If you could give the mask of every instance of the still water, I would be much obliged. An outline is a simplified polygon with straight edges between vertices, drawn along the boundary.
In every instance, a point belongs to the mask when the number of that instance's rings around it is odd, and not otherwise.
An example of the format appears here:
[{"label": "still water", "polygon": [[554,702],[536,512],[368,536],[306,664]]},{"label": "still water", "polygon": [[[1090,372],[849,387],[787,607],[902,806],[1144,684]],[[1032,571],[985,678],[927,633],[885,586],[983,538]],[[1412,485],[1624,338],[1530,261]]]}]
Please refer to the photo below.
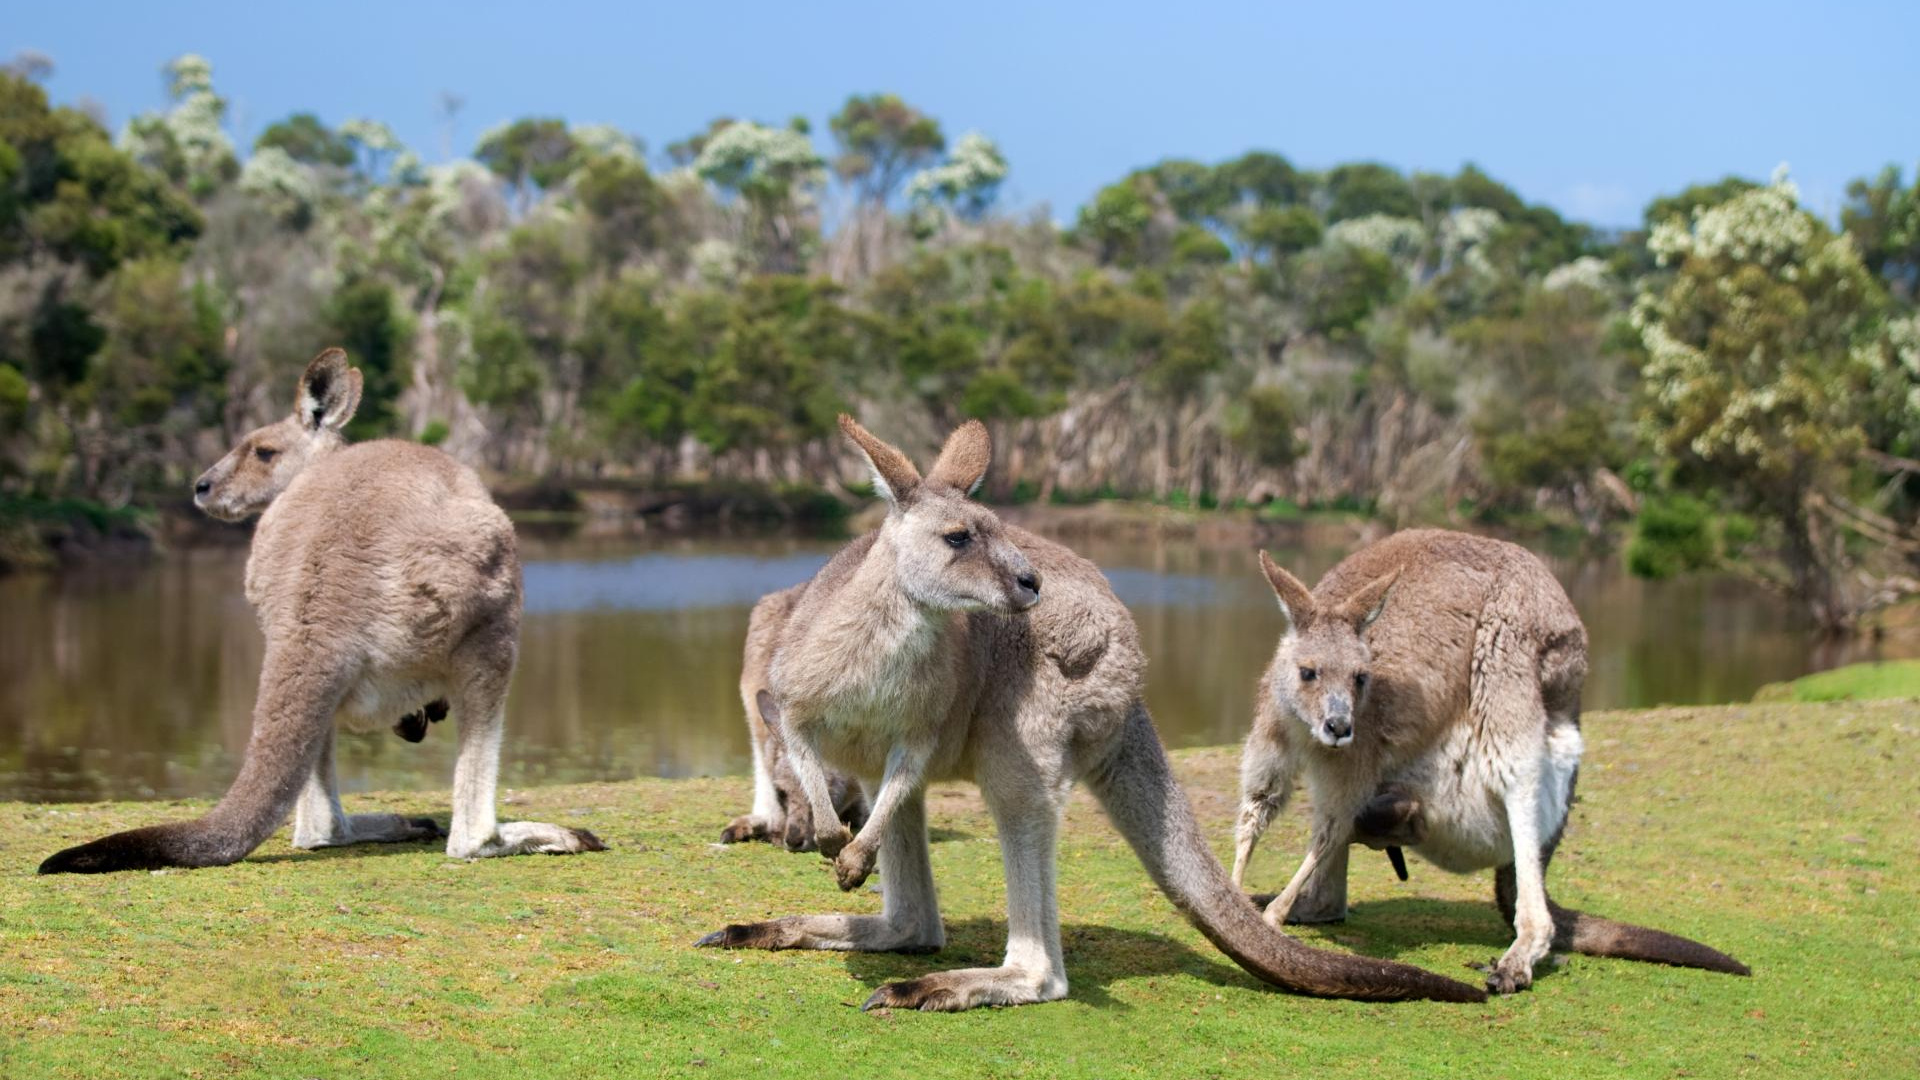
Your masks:
[{"label": "still water", "polygon": [[[72,801],[216,796],[231,782],[246,742],[263,642],[242,592],[244,551],[203,549],[132,568],[0,579],[0,799]],[[521,658],[510,704],[501,782],[508,786],[600,779],[742,773],[750,767],[737,690],[739,654],[751,605],[763,593],[801,581],[826,561],[836,542],[792,539],[621,541],[525,541],[526,603]],[[1762,684],[1798,676],[1817,665],[1808,630],[1777,600],[1735,580],[1703,578],[1649,584],[1624,574],[1617,559],[1548,558],[1590,627],[1592,659],[1585,700],[1588,709],[1745,700]],[[1150,662],[1147,697],[1163,737],[1172,746],[1230,743],[1245,735],[1255,686],[1283,624],[1249,548],[1210,547],[1171,537],[1153,541],[1075,541],[1074,546],[1101,565],[1138,621]],[[342,788],[349,791],[447,787],[451,775],[457,717],[412,745],[389,733],[342,734],[337,752]],[[1283,564],[1311,582],[1346,552],[1274,548]]]}]

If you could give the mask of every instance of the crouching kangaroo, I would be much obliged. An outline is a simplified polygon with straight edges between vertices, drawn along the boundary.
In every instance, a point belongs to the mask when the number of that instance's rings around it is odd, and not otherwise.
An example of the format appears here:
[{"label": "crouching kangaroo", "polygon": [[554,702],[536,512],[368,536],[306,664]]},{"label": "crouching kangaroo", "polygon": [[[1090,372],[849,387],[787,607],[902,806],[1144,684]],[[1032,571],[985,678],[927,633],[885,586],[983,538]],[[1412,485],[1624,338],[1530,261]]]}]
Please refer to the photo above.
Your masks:
[{"label": "crouching kangaroo", "polygon": [[260,512],[246,573],[246,592],[265,634],[266,648],[245,761],[228,793],[203,818],[121,832],[57,853],[41,864],[42,873],[215,866],[237,862],[264,841],[293,811],[293,846],[304,848],[438,838],[435,821],[389,814],[345,814],[338,798],[333,757],[336,718],[352,727],[384,722],[396,714],[432,717],[446,698],[460,730],[447,855],[464,858],[538,852],[571,853],[604,847],[590,832],[547,824],[496,821],[495,790],[506,697],[516,660],[522,593],[513,527],[472,472],[438,450],[398,440],[348,445],[340,433],[358,405],[363,380],[340,349],[329,349],[306,367],[293,416],[253,432],[196,481],[195,502],[212,517],[235,522]]},{"label": "crouching kangaroo", "polygon": [[[878,864],[885,886],[880,915],[797,916],[728,927],[700,939],[700,946],[887,951],[937,951],[945,940],[930,863],[924,788],[931,779],[975,780],[998,826],[1007,881],[1009,939],[1003,965],[943,972],[878,988],[865,1005],[949,1011],[1054,1000],[1067,994],[1057,911],[1054,845],[1073,781],[1085,778],[1157,883],[1211,941],[1252,974],[1281,987],[1318,995],[1374,999],[1484,1000],[1480,989],[1403,964],[1312,949],[1263,924],[1213,856],[1171,768],[1141,698],[1143,664],[1134,623],[1097,568],[1065,548],[1005,524],[969,497],[987,473],[990,449],[985,427],[973,421],[955,431],[925,478],[903,454],[843,415],[840,427],[866,457],[889,512],[880,528],[843,548],[800,594],[777,640],[768,675],[794,767],[810,801],[819,849],[833,861],[841,888],[856,888]],[[837,820],[823,768],[829,763],[863,777],[874,800],[866,827],[853,839]]]},{"label": "crouching kangaroo", "polygon": [[1268,923],[1336,921],[1345,917],[1348,845],[1405,846],[1444,869],[1462,873],[1496,867],[1496,903],[1517,936],[1490,969],[1486,985],[1497,994],[1531,986],[1533,966],[1553,948],[1746,975],[1749,968],[1718,951],[1681,937],[1560,908],[1548,899],[1543,876],[1565,827],[1583,744],[1579,729],[1580,696],[1587,666],[1587,638],[1580,617],[1556,580],[1534,555],[1510,543],[1438,530],[1402,532],[1363,549],[1332,569],[1312,592],[1262,553],[1261,565],[1290,624],[1262,681],[1254,725],[1245,747],[1233,880],[1239,886],[1256,843],[1304,769],[1313,804],[1310,849],[1290,884],[1265,910]]},{"label": "crouching kangaroo", "polygon": [[[744,649],[740,690],[748,721],[754,768],[754,802],[751,813],[734,818],[720,835],[723,843],[778,839],[790,852],[812,851],[816,846],[811,808],[788,753],[776,702],[767,691],[767,675],[778,636],[807,586],[803,584],[767,595],[753,607]],[[835,769],[826,769],[830,798],[838,820],[857,832],[865,823],[869,806],[857,780]]]}]

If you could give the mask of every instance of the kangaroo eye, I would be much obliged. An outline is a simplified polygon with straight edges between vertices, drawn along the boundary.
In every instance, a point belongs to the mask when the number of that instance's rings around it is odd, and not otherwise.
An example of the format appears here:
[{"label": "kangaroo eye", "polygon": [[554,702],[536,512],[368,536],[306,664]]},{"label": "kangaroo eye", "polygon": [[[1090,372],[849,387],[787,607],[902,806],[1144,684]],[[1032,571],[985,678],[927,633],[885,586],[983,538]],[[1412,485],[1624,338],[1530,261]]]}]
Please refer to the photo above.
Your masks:
[{"label": "kangaroo eye", "polygon": [[271,462],[279,452],[277,449],[268,447],[256,447],[255,452],[257,459],[263,462]]},{"label": "kangaroo eye", "polygon": [[1302,667],[1299,671],[1299,677],[1301,682],[1312,682],[1316,680],[1318,675],[1317,670],[1311,667]]},{"label": "kangaroo eye", "polygon": [[1366,673],[1357,673],[1354,677],[1355,688],[1364,690],[1369,682],[1370,676]]},{"label": "kangaroo eye", "polygon": [[970,532],[963,529],[944,534],[944,539],[952,548],[959,549],[966,547],[972,539]]}]

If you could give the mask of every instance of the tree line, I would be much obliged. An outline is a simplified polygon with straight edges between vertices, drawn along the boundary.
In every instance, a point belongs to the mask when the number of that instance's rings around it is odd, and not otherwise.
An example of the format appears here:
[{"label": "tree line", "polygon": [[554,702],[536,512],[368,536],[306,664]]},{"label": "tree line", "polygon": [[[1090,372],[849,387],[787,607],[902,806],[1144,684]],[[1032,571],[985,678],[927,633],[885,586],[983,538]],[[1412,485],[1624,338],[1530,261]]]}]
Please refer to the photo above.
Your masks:
[{"label": "tree line", "polygon": [[1359,507],[1399,522],[1479,518],[1557,522],[1597,533],[1631,521],[1630,561],[1646,574],[1728,565],[1780,588],[1836,629],[1909,591],[1920,550],[1920,321],[1920,187],[1893,167],[1852,184],[1838,223],[1808,212],[1787,176],[1705,182],[1651,203],[1639,228],[1606,231],[1566,219],[1469,165],[1448,176],[1361,162],[1307,170],[1268,150],[1218,162],[1165,159],[1106,185],[1066,224],[996,203],[1011,164],[987,135],[960,134],[891,93],[853,95],[820,134],[806,124],[724,117],[655,153],[618,129],[531,116],[485,132],[467,156],[430,165],[375,119],[328,124],[306,112],[270,124],[243,154],[231,139],[210,63],[188,55],[167,65],[169,103],[112,131],[86,109],[47,100],[44,61],[23,56],[0,74],[0,496],[126,502],[176,490],[240,432],[282,412],[294,372],[323,344],[343,344],[369,379],[353,434],[425,440],[503,477],[814,482],[841,460],[832,417],[851,409],[908,443],[980,417],[1002,449],[988,487],[995,498],[1137,497],[1193,506]]}]

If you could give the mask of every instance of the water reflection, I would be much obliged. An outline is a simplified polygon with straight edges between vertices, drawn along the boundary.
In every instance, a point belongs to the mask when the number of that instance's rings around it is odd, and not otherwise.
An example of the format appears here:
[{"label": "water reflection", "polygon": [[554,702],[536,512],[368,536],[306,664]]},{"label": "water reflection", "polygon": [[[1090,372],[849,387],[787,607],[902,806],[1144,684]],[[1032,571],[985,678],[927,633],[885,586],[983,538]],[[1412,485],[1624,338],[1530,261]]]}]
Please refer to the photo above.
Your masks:
[{"label": "water reflection", "polygon": [[[138,567],[60,576],[25,575],[0,580],[0,799],[76,800],[217,795],[230,783],[246,740],[263,642],[241,590],[244,552],[204,550]],[[809,540],[548,541],[528,540],[522,658],[511,701],[502,782],[513,787],[572,780],[741,773],[749,760],[736,689],[739,650],[751,603],[765,592],[804,580],[829,558],[835,543]],[[1586,618],[1594,645],[1587,708],[1742,700],[1760,685],[1856,657],[1850,651],[1815,657],[1805,627],[1775,600],[1731,578],[1645,583],[1621,573],[1617,560],[1548,559]],[[1169,538],[1155,541],[1076,541],[1075,546],[1101,564],[1138,621],[1149,657],[1149,702],[1166,741],[1175,746],[1234,742],[1246,732],[1256,677],[1269,657],[1282,621],[1248,550]],[[442,725],[417,746],[384,732],[343,737],[338,757],[346,791],[448,785],[455,733]],[[1333,548],[1274,552],[1294,572],[1312,581],[1346,552]]]}]

